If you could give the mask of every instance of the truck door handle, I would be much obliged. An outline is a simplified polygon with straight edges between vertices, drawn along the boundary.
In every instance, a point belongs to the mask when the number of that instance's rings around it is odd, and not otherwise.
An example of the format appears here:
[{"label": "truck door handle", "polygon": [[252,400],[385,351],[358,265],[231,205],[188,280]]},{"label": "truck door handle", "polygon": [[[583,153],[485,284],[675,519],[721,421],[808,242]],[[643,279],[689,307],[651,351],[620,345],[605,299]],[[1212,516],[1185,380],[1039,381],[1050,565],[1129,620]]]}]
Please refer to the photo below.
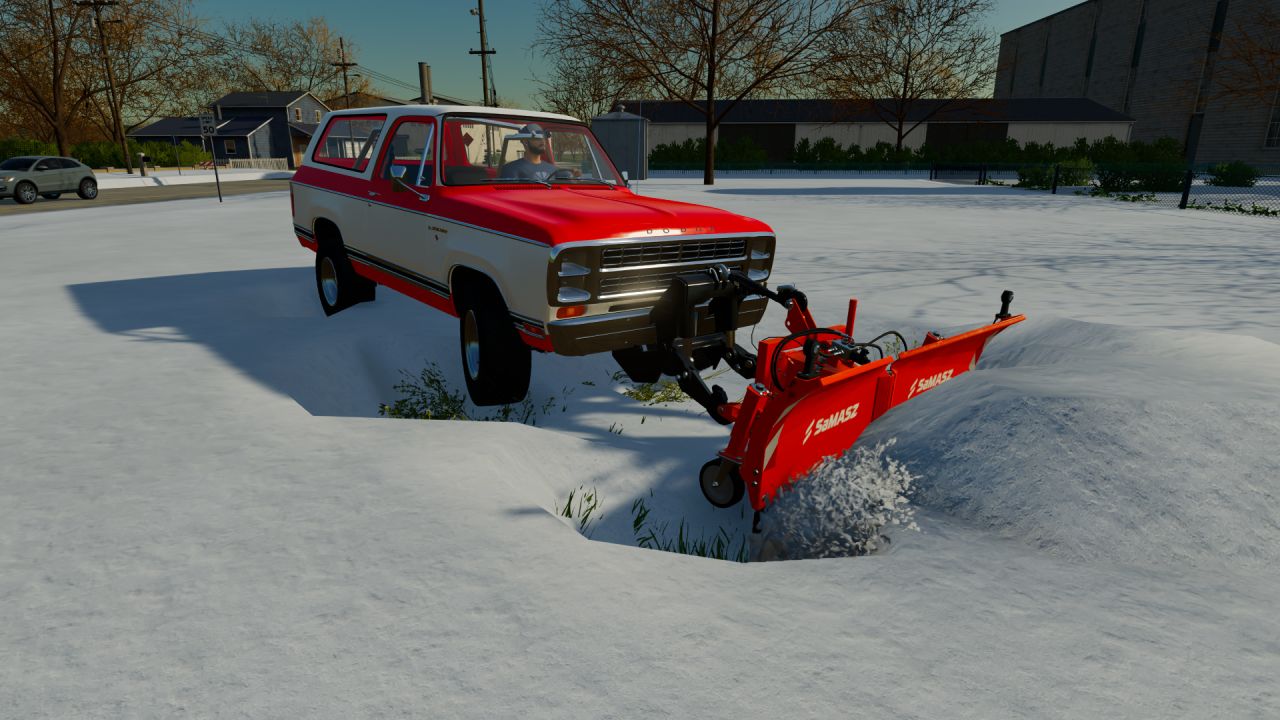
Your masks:
[{"label": "truck door handle", "polygon": [[375,191],[369,191],[367,192],[368,196],[373,197],[379,196],[379,193]]}]

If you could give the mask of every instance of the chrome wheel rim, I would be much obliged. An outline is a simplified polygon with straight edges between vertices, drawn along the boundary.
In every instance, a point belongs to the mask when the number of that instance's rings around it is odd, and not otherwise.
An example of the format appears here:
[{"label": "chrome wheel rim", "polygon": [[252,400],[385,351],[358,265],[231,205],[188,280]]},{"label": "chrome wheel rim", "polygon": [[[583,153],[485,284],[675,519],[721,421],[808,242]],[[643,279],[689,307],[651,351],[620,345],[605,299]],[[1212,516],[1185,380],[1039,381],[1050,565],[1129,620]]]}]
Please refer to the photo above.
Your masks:
[{"label": "chrome wheel rim", "polygon": [[326,257],[322,259],[320,275],[321,277],[321,289],[325,300],[328,305],[333,306],[337,304],[339,290],[336,269],[331,258]]},{"label": "chrome wheel rim", "polygon": [[84,189],[83,191],[85,196],[90,199],[95,198],[97,194],[97,187],[95,182],[91,181],[87,181],[84,185]]},{"label": "chrome wheel rim", "polygon": [[469,310],[465,313],[463,328],[463,340],[464,356],[467,373],[473,380],[478,378],[480,367],[480,349],[478,325],[474,311]]},{"label": "chrome wheel rim", "polygon": [[33,202],[37,196],[37,191],[29,185],[24,185],[20,192],[23,200],[29,202]]}]

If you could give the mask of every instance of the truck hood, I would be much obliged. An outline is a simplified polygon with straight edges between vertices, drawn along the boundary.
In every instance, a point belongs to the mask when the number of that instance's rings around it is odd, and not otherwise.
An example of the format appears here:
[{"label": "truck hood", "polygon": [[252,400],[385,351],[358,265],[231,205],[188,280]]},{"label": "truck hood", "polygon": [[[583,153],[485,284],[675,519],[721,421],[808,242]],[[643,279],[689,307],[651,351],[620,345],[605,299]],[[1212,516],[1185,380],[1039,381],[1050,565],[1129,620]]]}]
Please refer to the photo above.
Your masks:
[{"label": "truck hood", "polygon": [[629,191],[598,188],[580,188],[552,187],[486,187],[438,198],[449,206],[443,215],[485,228],[551,245],[586,240],[702,234],[751,233],[772,234],[772,229],[763,222],[716,208],[637,195]]}]

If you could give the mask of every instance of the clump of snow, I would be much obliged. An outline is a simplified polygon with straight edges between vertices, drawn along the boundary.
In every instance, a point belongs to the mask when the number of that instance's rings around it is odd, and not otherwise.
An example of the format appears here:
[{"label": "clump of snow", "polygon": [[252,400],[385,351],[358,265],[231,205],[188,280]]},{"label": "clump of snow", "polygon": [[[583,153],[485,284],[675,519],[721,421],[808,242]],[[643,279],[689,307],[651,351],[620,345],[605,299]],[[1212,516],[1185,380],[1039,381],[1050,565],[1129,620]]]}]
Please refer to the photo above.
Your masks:
[{"label": "clump of snow", "polygon": [[896,454],[921,477],[914,498],[922,507],[944,513],[1069,560],[1112,560],[1137,566],[1274,567],[1280,560],[1280,500],[1273,485],[1280,472],[1275,446],[1280,430],[1280,346],[1254,338],[1191,331],[1177,332],[1053,319],[1031,319],[995,340],[975,371],[900,406],[872,425],[863,442],[893,437],[901,440]]},{"label": "clump of snow", "polygon": [[764,537],[758,558],[762,560],[842,557],[866,555],[889,543],[885,528],[895,525],[918,531],[908,497],[916,477],[900,462],[885,454],[895,441],[891,439],[871,446],[859,446],[841,456],[827,459],[807,476],[784,491],[762,516],[761,530]]}]

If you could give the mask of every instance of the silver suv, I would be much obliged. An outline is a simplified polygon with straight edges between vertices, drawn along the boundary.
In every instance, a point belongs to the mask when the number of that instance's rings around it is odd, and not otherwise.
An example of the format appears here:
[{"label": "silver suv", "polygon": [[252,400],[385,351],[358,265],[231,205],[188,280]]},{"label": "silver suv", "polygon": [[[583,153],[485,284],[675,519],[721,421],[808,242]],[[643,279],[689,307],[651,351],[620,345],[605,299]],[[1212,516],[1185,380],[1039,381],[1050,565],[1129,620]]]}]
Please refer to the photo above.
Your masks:
[{"label": "silver suv", "polygon": [[81,199],[95,199],[98,194],[98,187],[93,170],[72,158],[45,156],[21,156],[0,162],[0,198],[11,197],[19,204],[28,204],[34,202],[38,196],[48,199],[57,199],[64,192],[76,192]]}]

